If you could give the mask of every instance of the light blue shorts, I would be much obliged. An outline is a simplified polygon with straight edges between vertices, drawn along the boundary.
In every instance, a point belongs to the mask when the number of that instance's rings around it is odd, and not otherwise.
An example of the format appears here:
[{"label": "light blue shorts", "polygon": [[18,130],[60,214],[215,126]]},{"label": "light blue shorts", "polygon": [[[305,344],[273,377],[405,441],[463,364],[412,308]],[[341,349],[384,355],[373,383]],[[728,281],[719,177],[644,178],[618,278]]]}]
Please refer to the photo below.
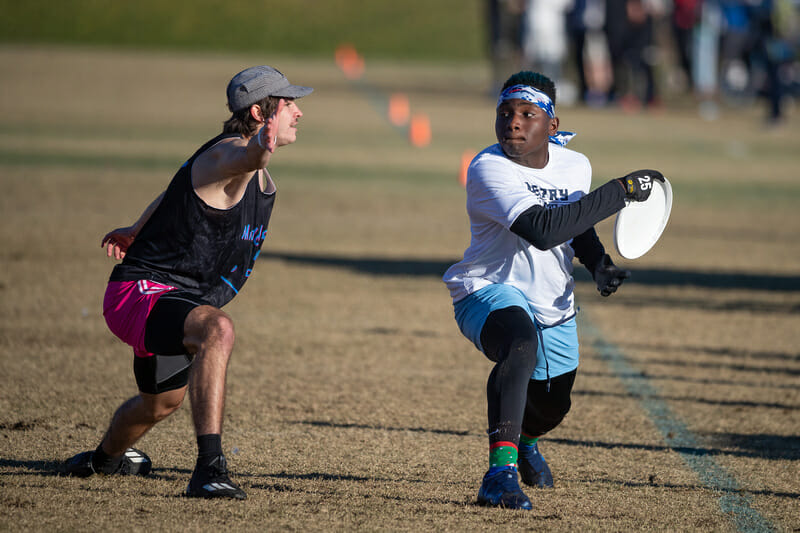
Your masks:
[{"label": "light blue shorts", "polygon": [[547,380],[575,370],[579,363],[579,347],[575,316],[556,326],[544,326],[537,323],[523,293],[518,289],[509,285],[493,284],[479,290],[454,304],[455,318],[462,333],[483,353],[480,336],[488,315],[495,310],[516,306],[526,310],[537,330],[539,337],[536,366],[531,379],[538,380]]}]

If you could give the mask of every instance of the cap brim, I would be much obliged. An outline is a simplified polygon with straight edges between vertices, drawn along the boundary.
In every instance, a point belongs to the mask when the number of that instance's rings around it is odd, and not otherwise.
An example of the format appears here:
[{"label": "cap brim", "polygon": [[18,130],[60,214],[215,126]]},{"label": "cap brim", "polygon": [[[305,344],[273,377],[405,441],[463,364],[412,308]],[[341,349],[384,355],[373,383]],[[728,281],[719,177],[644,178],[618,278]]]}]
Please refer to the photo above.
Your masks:
[{"label": "cap brim", "polygon": [[289,85],[288,87],[278,90],[271,94],[271,96],[285,98],[292,98],[294,99],[301,98],[309,94],[314,90],[310,87]]}]

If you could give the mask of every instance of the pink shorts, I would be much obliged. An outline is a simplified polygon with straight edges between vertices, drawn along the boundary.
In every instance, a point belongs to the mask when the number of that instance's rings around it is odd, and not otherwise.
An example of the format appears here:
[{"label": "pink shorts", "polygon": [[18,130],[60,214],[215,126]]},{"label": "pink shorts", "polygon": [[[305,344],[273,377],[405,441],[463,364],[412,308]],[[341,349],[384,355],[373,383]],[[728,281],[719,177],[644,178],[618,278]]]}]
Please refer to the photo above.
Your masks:
[{"label": "pink shorts", "polygon": [[147,280],[135,281],[109,282],[105,293],[103,305],[103,313],[107,324],[112,333],[134,348],[134,355],[138,357],[148,357],[154,355],[144,347],[146,321],[150,313],[159,297],[176,288]]}]

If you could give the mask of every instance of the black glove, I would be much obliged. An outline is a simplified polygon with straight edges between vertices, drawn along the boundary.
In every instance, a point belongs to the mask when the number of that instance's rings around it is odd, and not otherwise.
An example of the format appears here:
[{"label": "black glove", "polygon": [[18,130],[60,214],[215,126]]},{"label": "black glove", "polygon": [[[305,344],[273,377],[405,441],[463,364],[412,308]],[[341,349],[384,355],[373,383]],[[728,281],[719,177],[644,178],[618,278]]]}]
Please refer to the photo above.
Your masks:
[{"label": "black glove", "polygon": [[595,267],[593,277],[597,285],[598,290],[602,296],[606,297],[615,292],[625,279],[631,276],[631,271],[621,269],[614,265],[609,255],[605,254]]},{"label": "black glove", "polygon": [[653,184],[652,180],[658,180],[664,183],[664,177],[659,171],[646,169],[644,170],[638,170],[631,173],[622,178],[617,178],[625,190],[625,198],[640,202],[648,200]]}]

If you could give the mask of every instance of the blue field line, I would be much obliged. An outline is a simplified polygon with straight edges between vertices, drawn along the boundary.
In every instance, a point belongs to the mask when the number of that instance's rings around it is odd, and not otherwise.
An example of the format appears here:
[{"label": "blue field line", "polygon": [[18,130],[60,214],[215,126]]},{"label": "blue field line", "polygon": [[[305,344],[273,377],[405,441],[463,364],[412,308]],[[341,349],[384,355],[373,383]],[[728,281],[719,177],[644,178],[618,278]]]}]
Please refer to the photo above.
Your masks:
[{"label": "blue field line", "polygon": [[667,445],[678,453],[687,464],[698,476],[703,485],[708,489],[722,493],[719,502],[720,509],[734,524],[737,530],[743,532],[754,532],[773,531],[777,529],[750,505],[750,497],[743,493],[736,479],[717,463],[690,429],[674,414],[647,377],[629,363],[618,347],[604,340],[602,335],[587,319],[585,312],[580,315],[582,332],[593,338],[591,344],[601,359],[607,363],[612,371],[623,383],[628,393],[637,398],[662,435]]},{"label": "blue field line", "polygon": [[350,80],[351,84],[358,92],[362,94],[370,105],[387,124],[393,129],[407,138],[409,133],[409,124],[400,126],[393,124],[388,118],[389,96],[384,92],[378,88],[361,79],[355,80]]}]

